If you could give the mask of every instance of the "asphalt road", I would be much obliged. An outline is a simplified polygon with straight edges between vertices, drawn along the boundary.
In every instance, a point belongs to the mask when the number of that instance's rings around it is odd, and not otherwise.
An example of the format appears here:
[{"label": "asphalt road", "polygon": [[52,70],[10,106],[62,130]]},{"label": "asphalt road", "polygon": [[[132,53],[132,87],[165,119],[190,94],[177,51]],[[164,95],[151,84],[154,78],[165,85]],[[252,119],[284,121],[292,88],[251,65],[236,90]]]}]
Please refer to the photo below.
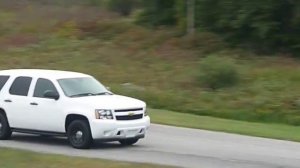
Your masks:
[{"label": "asphalt road", "polygon": [[136,145],[129,147],[122,147],[117,143],[96,143],[92,149],[88,150],[77,150],[70,147],[66,139],[62,138],[48,138],[22,134],[14,134],[11,141],[0,141],[0,146],[5,147],[9,147],[45,153],[60,154],[66,155],[87,157],[139,162],[146,162],[184,167],[199,168],[300,168],[300,143],[252,137],[223,133],[199,130],[158,125],[153,124],[150,129],[146,138],[142,140]]}]

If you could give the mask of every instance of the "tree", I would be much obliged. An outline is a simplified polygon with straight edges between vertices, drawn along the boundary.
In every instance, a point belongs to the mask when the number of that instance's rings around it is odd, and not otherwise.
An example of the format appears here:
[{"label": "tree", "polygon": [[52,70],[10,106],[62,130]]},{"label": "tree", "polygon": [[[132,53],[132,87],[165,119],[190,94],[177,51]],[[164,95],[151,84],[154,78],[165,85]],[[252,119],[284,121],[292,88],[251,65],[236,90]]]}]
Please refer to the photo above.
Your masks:
[{"label": "tree", "polygon": [[143,0],[143,4],[144,10],[140,15],[138,18],[138,23],[148,26],[152,27],[164,25],[168,25],[168,26],[177,24],[176,12],[175,7],[176,1],[174,0]]},{"label": "tree", "polygon": [[126,16],[130,15],[135,5],[135,0],[109,0],[108,3],[108,5],[109,9],[118,13],[123,16]]},{"label": "tree", "polygon": [[271,0],[267,1],[255,0],[247,1],[249,0],[198,0],[197,11],[197,26],[201,25],[207,29],[207,30],[217,32],[234,44],[238,45],[242,44],[261,51],[270,51],[276,48],[281,50],[287,48],[294,50],[290,47],[299,44],[299,40],[292,40],[296,34],[300,34],[299,29],[296,25],[292,25],[295,18],[295,13],[296,11],[294,1],[286,0]]},{"label": "tree", "polygon": [[298,35],[300,34],[300,0],[213,0],[144,0],[144,10],[138,19],[138,22],[144,25],[155,27],[163,25],[183,27],[182,25],[186,26],[188,32],[192,34],[194,29],[214,32],[218,34],[231,44],[236,46],[245,47],[256,50],[256,51],[267,52],[279,51],[300,52],[300,39]]},{"label": "tree", "polygon": [[187,2],[187,33],[191,35],[194,34],[195,28],[195,0],[186,0]]}]

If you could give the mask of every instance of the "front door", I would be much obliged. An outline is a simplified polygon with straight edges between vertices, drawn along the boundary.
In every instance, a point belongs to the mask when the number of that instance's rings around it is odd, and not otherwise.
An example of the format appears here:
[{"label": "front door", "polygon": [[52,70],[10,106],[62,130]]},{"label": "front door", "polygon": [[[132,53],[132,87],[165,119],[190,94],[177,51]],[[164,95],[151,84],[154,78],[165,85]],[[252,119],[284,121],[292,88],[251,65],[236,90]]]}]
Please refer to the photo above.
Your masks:
[{"label": "front door", "polygon": [[63,112],[63,108],[60,100],[59,99],[57,100],[49,98],[44,97],[44,93],[50,91],[54,92],[58,94],[57,90],[54,84],[50,80],[42,78],[38,78],[33,93],[32,97],[30,97],[30,116],[32,116],[32,120],[34,121],[35,125],[32,129],[41,131],[58,132],[62,133],[65,132],[64,124],[65,124]]}]

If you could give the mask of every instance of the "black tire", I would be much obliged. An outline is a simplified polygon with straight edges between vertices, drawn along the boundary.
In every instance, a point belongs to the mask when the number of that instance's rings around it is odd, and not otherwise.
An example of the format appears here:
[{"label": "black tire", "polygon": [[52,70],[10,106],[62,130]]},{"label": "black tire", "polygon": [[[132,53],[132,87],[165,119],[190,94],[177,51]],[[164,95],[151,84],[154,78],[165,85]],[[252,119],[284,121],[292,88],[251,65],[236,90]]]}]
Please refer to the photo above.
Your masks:
[{"label": "black tire", "polygon": [[0,114],[0,140],[6,140],[10,138],[12,134],[12,131],[11,130],[8,122],[6,116],[1,113]]},{"label": "black tire", "polygon": [[90,148],[91,145],[93,140],[92,138],[90,129],[89,124],[87,121],[83,120],[73,120],[69,125],[67,129],[67,136],[70,143],[74,148],[81,149],[86,149]]},{"label": "black tire", "polygon": [[119,140],[119,142],[121,145],[128,146],[132,145],[138,142],[139,139],[138,139],[132,138],[134,139],[127,139]]}]

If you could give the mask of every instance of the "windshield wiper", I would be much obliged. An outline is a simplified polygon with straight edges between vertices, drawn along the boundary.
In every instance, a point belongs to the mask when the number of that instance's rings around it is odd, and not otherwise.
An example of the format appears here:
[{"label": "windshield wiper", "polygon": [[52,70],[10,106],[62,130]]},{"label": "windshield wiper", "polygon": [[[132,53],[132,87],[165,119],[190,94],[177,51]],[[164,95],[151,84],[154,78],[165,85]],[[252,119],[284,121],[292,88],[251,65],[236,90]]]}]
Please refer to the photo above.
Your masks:
[{"label": "windshield wiper", "polygon": [[113,93],[109,92],[99,92],[101,93],[92,94],[95,95],[113,95]]},{"label": "windshield wiper", "polygon": [[109,92],[102,92],[98,93],[83,93],[71,95],[70,97],[78,97],[89,96],[104,95],[113,95],[113,93]]},{"label": "windshield wiper", "polygon": [[72,97],[77,97],[88,96],[92,96],[96,94],[90,93],[79,93],[81,94],[76,94],[69,96]]}]

